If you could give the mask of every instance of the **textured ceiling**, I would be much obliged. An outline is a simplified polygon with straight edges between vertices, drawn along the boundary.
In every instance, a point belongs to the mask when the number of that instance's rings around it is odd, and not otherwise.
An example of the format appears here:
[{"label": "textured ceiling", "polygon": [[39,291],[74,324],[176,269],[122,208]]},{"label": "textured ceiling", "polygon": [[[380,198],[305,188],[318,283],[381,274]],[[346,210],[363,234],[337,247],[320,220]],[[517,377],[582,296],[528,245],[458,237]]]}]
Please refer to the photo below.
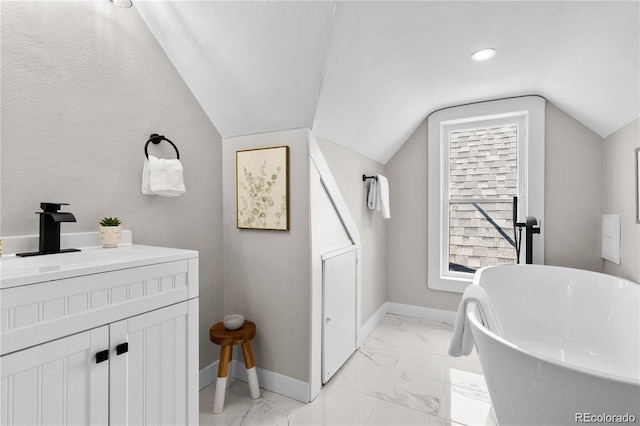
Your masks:
[{"label": "textured ceiling", "polygon": [[223,138],[235,136],[311,126],[315,114],[329,42],[335,4],[330,2],[161,1],[134,1],[134,7],[138,10],[152,32]]},{"label": "textured ceiling", "polygon": [[[385,164],[425,117],[436,109],[463,103],[528,94],[540,94],[603,137],[638,118],[640,99],[639,68],[640,2],[585,1],[502,1],[450,1],[394,2],[374,1],[238,2],[186,1],[133,2],[144,20],[223,137],[303,127],[311,127],[315,135],[351,149]],[[478,63],[468,60],[471,53],[483,47],[496,47],[497,55],[488,62]]]}]

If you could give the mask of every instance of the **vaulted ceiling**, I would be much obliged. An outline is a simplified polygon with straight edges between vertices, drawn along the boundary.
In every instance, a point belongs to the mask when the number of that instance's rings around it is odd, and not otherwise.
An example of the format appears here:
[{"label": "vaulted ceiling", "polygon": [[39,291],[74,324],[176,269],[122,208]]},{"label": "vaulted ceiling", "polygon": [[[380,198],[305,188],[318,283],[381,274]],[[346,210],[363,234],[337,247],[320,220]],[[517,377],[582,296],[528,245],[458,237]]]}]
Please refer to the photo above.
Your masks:
[{"label": "vaulted ceiling", "polygon": [[[339,144],[385,164],[427,115],[438,109],[459,104],[529,94],[540,94],[604,138],[639,117],[640,99],[640,1],[297,1],[175,1],[156,2],[134,1],[134,5],[223,138],[279,130],[308,127],[319,137]],[[498,50],[494,58],[485,62],[473,62],[469,58],[474,51],[490,46]]]}]

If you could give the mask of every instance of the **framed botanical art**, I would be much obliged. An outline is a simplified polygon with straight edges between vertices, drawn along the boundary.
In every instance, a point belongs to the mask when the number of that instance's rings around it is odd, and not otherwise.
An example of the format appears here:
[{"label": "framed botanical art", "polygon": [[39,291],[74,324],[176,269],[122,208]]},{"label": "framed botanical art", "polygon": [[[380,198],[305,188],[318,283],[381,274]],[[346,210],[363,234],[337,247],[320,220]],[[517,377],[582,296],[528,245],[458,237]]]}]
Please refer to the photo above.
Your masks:
[{"label": "framed botanical art", "polygon": [[289,146],[279,146],[277,147],[264,148],[236,151],[236,193],[237,215],[237,227],[241,229],[254,229],[287,231],[289,227],[289,189],[288,162]]}]

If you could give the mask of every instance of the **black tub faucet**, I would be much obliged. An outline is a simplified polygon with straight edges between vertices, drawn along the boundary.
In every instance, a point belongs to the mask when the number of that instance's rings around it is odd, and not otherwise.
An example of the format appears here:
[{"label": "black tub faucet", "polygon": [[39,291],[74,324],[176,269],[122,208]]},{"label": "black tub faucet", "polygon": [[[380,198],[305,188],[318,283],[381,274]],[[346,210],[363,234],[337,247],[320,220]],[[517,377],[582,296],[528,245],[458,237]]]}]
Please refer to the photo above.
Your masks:
[{"label": "black tub faucet", "polygon": [[[520,264],[520,250],[522,235],[522,228],[526,228],[526,264],[533,264],[533,234],[540,234],[541,230],[539,226],[538,221],[535,217],[525,217],[525,222],[517,222],[518,213],[518,197],[513,196],[513,216],[514,238],[516,253],[516,263]],[[518,232],[516,235],[516,228]]]},{"label": "black tub faucet", "polygon": [[72,213],[57,211],[64,205],[69,205],[66,203],[48,203],[44,202],[39,205],[43,211],[35,213],[40,215],[39,252],[17,253],[16,256],[31,256],[58,253],[71,252],[80,251],[77,249],[60,249],[60,223],[65,222],[76,222],[76,219]]}]

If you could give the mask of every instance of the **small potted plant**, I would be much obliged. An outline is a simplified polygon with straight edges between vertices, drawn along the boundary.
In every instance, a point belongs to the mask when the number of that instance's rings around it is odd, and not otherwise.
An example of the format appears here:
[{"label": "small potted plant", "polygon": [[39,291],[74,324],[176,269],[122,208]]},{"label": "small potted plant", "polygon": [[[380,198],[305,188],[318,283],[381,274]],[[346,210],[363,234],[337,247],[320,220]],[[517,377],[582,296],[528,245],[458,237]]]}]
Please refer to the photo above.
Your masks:
[{"label": "small potted plant", "polygon": [[99,223],[99,235],[100,241],[104,248],[115,248],[121,239],[122,230],[121,225],[121,221],[116,217],[104,217]]}]

